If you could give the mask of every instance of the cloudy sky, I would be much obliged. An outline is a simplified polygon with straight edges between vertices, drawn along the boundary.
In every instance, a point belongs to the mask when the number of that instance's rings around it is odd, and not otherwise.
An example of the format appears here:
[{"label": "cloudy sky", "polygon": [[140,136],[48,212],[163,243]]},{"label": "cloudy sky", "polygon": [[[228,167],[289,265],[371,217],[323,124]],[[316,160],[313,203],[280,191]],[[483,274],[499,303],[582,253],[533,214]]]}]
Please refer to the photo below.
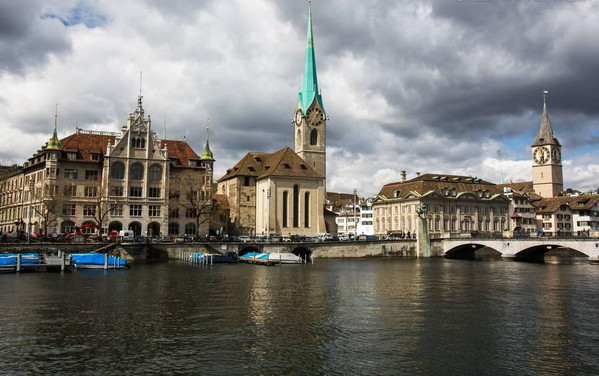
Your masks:
[{"label": "cloudy sky", "polygon": [[[599,163],[595,157],[599,140],[599,1],[574,1],[529,0],[463,1],[313,0],[314,33],[319,82],[329,120],[327,127],[328,191],[350,192],[355,188],[365,195],[374,195],[383,184],[399,180],[401,169],[413,178],[416,172],[472,175],[495,182],[531,180],[530,146],[539,130],[543,90],[549,90],[547,101],[553,128],[563,147],[565,186],[581,189],[599,188]],[[55,103],[59,109],[59,137],[73,133],[76,128],[117,131],[134,108],[139,90],[139,71],[143,71],[144,107],[161,137],[166,119],[167,139],[185,139],[200,153],[204,145],[206,118],[211,117],[211,144],[219,177],[248,151],[275,151],[293,142],[292,122],[302,75],[307,21],[306,0],[89,0],[0,0],[0,162],[21,163],[47,141],[52,132]]]}]

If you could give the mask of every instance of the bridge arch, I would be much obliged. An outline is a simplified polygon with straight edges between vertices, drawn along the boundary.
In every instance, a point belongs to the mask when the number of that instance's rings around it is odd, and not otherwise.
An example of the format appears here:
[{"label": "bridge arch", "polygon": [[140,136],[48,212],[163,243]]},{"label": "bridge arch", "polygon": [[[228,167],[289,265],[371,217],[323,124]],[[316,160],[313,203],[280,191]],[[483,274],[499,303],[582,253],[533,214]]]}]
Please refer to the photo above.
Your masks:
[{"label": "bridge arch", "polygon": [[311,262],[312,256],[312,251],[307,246],[303,245],[300,245],[293,248],[292,253],[300,257],[307,263]]},{"label": "bridge arch", "polygon": [[461,259],[474,259],[477,251],[480,251],[484,249],[485,255],[488,255],[492,257],[501,257],[501,252],[487,245],[478,243],[464,243],[455,246],[446,251],[444,255],[446,258]]},{"label": "bridge arch", "polygon": [[238,256],[240,256],[240,257],[248,253],[259,253],[263,251],[260,246],[256,245],[245,245],[240,247],[238,251]]},{"label": "bridge arch", "polygon": [[587,254],[583,251],[557,244],[538,244],[523,249],[515,254],[515,260],[522,260],[543,261],[545,257],[551,255],[558,256],[581,257],[591,257],[591,255]]}]

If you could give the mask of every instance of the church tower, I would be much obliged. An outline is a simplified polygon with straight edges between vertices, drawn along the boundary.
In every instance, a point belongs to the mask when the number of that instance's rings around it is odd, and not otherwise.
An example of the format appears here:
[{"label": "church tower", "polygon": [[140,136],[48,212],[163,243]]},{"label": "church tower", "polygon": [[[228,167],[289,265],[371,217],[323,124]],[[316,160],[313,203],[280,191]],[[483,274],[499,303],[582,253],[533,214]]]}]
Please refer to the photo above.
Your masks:
[{"label": "church tower", "polygon": [[326,177],[326,124],[327,118],[318,86],[312,28],[311,0],[309,2],[308,26],[307,35],[307,43],[302,87],[299,93],[298,104],[293,122],[295,135],[295,152],[314,169],[323,176]]},{"label": "church tower", "polygon": [[563,177],[561,159],[561,145],[554,135],[547,111],[546,102],[546,96],[547,92],[544,91],[542,119],[540,129],[535,141],[532,146],[533,176],[533,187],[535,192],[543,197],[552,197],[556,196],[563,191]]}]

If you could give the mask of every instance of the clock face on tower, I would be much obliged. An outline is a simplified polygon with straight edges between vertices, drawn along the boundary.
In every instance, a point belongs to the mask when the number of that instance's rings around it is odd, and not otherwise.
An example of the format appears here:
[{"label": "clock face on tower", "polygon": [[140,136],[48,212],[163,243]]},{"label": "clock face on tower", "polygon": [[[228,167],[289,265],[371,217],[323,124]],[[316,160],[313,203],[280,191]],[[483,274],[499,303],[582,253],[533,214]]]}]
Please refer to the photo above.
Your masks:
[{"label": "clock face on tower", "polygon": [[534,151],[533,158],[534,162],[540,165],[544,164],[548,162],[550,157],[549,152],[549,150],[545,147],[539,147]]},{"label": "clock face on tower", "polygon": [[300,126],[303,117],[301,109],[298,109],[295,116],[295,122],[297,126]]},{"label": "clock face on tower", "polygon": [[324,120],[324,117],[322,111],[316,107],[312,107],[307,111],[306,116],[306,117],[308,121],[311,126],[317,126],[322,124]]},{"label": "clock face on tower", "polygon": [[561,161],[561,153],[559,149],[553,149],[551,153],[551,160],[553,164],[559,164]]}]

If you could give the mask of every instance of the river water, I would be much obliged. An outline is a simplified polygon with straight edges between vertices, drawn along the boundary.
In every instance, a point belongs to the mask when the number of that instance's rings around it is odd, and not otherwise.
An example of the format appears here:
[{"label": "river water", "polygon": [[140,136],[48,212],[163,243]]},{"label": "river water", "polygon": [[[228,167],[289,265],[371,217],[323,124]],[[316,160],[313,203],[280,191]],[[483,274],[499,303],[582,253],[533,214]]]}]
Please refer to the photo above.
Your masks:
[{"label": "river water", "polygon": [[43,373],[99,375],[147,374],[296,375],[534,375],[599,375],[599,325],[597,283],[599,279],[599,265],[558,265],[430,259],[317,260],[314,266],[267,267],[241,264],[204,267],[176,263],[136,264],[128,271],[80,271],[64,274],[32,273],[0,275],[0,374],[39,374]]}]

